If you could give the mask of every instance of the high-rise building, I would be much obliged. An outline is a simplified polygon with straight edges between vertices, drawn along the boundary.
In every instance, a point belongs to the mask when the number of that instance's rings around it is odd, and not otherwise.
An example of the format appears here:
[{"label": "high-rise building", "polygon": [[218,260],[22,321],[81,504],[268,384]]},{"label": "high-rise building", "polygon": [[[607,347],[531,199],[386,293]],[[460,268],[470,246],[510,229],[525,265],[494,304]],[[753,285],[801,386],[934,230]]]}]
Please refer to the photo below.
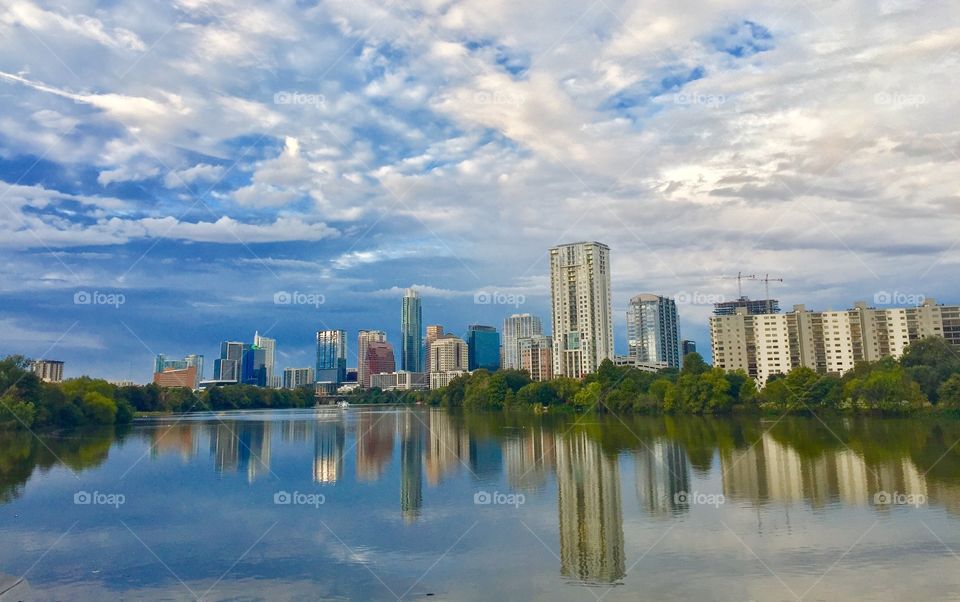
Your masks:
[{"label": "high-rise building", "polygon": [[31,362],[31,370],[44,382],[58,383],[63,381],[63,369],[64,361],[40,359]]},{"label": "high-rise building", "polygon": [[308,386],[314,384],[314,368],[285,368],[283,372],[283,379],[282,386],[286,389],[296,389],[304,386]]},{"label": "high-rise building", "polygon": [[184,359],[187,366],[196,368],[196,373],[197,383],[204,378],[204,356],[199,354],[192,354],[186,356]]},{"label": "high-rise building", "polygon": [[743,370],[763,385],[772,374],[784,374],[794,367],[805,366],[822,373],[841,374],[853,368],[859,363],[876,361],[886,356],[899,357],[910,343],[931,336],[942,336],[955,346],[960,346],[960,306],[940,306],[928,298],[922,305],[915,307],[877,309],[858,302],[849,310],[813,312],[798,304],[787,314],[749,314],[747,308],[741,308],[733,315],[712,316],[710,320],[712,352],[715,366],[728,370]]},{"label": "high-rise building", "polygon": [[441,325],[426,325],[426,334],[424,347],[425,351],[424,357],[428,356],[431,344],[440,337],[444,335],[444,327]]},{"label": "high-rise building", "polygon": [[275,339],[265,337],[259,334],[259,332],[255,332],[253,344],[258,347],[264,350],[265,355],[266,377],[266,386],[274,387],[275,365],[276,343]]},{"label": "high-rise building", "polygon": [[519,339],[518,343],[520,354],[520,369],[527,371],[531,379],[535,381],[544,381],[553,379],[552,340],[550,336],[538,335]]},{"label": "high-rise building", "polygon": [[677,308],[673,299],[651,294],[640,294],[631,298],[627,310],[627,334],[629,354],[637,363],[661,363],[673,368],[681,368],[680,339]]},{"label": "high-rise building", "polygon": [[504,320],[502,338],[502,368],[507,369],[521,369],[518,341],[522,339],[542,335],[543,331],[541,319],[528,313],[511,315]]},{"label": "high-rise building", "polygon": [[365,363],[367,367],[367,372],[366,381],[360,384],[365,387],[369,387],[373,375],[385,373],[393,373],[396,369],[394,352],[392,346],[385,341],[373,341],[367,343]]},{"label": "high-rise building", "polygon": [[358,346],[357,350],[358,354],[357,381],[360,387],[369,387],[370,373],[367,366],[367,347],[370,342],[386,342],[386,333],[379,330],[360,330],[358,336]]},{"label": "high-rise building", "polygon": [[315,379],[317,383],[328,383],[339,384],[346,381],[346,358],[347,354],[346,331],[342,330],[322,330],[317,332],[316,337],[317,346]]},{"label": "high-rise building", "polygon": [[467,334],[468,356],[468,370],[484,369],[495,372],[500,366],[500,336],[495,327],[480,325],[469,325]]},{"label": "high-rise building", "polygon": [[775,299],[764,299],[752,300],[747,297],[743,296],[735,300],[715,303],[713,313],[718,316],[723,315],[735,315],[740,308],[745,309],[748,315],[776,314],[780,312],[779,301]]},{"label": "high-rise building", "polygon": [[609,246],[598,242],[579,242],[555,247],[550,249],[554,375],[579,378],[596,370],[601,362],[614,356]]},{"label": "high-rise building", "polygon": [[685,339],[681,341],[681,353],[683,357],[691,353],[696,353],[697,349],[695,341]]},{"label": "high-rise building", "polygon": [[244,348],[241,360],[240,377],[239,383],[243,384],[263,387],[267,386],[266,357],[266,351],[254,345],[247,345]]},{"label": "high-rise building", "polygon": [[220,356],[214,363],[214,380],[221,381],[239,381],[240,377],[241,361],[245,345],[241,342],[229,341],[225,341],[221,343]]},{"label": "high-rise building", "polygon": [[432,343],[428,358],[428,368],[430,375],[430,388],[437,388],[445,386],[455,377],[466,373],[468,369],[468,347],[465,341],[453,335],[448,334],[441,337]]},{"label": "high-rise building", "polygon": [[402,301],[401,324],[401,365],[403,370],[413,372],[423,372],[423,353],[422,346],[423,342],[422,311],[420,294],[412,288],[407,288]]}]

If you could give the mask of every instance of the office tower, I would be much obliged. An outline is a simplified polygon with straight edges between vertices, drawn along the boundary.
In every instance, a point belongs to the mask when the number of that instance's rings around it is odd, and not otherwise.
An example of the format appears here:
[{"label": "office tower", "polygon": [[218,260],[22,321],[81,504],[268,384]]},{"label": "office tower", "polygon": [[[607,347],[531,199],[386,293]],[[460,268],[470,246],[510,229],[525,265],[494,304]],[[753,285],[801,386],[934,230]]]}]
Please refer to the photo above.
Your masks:
[{"label": "office tower", "polygon": [[609,246],[598,242],[580,242],[556,246],[550,250],[554,375],[579,378],[596,370],[601,362],[614,356],[609,255]]},{"label": "office tower", "polygon": [[64,362],[62,361],[41,359],[32,361],[30,366],[32,371],[44,382],[58,383],[63,381],[63,370]]},{"label": "office tower", "polygon": [[468,347],[465,341],[453,335],[447,334],[433,342],[428,356],[428,369],[430,376],[430,387],[434,389],[448,385],[453,379],[466,373],[468,369]]},{"label": "office tower", "polygon": [[423,365],[422,345],[423,340],[421,299],[419,293],[411,288],[407,288],[402,301],[401,324],[401,365],[403,370],[413,372],[423,372]]},{"label": "office tower", "polygon": [[346,341],[346,330],[323,330],[317,332],[316,337],[317,346],[316,367],[315,377],[317,383],[328,383],[339,384],[346,381],[346,356],[347,352]]},{"label": "office tower", "polygon": [[283,377],[282,386],[286,389],[296,389],[305,386],[312,385],[315,381],[313,368],[285,368],[283,372]]},{"label": "office tower", "polygon": [[779,301],[775,299],[766,299],[752,300],[744,296],[736,300],[717,303],[714,304],[713,314],[718,316],[725,315],[735,315],[740,308],[745,309],[748,315],[776,314],[780,312]]},{"label": "office tower", "polygon": [[[155,359],[154,378],[154,383],[167,387],[182,387],[197,388],[202,377],[203,371],[203,355],[191,354],[179,360],[163,354],[158,354]],[[192,380],[186,380],[189,368],[193,369],[188,373]]]},{"label": "office tower", "polygon": [[629,354],[635,363],[654,364],[662,364],[672,368],[681,368],[680,341],[677,307],[673,299],[651,294],[641,294],[631,298],[627,310],[627,334]]},{"label": "office tower", "polygon": [[521,369],[518,341],[525,338],[542,335],[543,331],[541,319],[528,313],[514,314],[504,320],[502,338],[502,368],[507,369]]},{"label": "office tower", "polygon": [[914,307],[876,309],[862,302],[845,311],[808,311],[804,305],[795,305],[793,310],[785,314],[749,314],[747,308],[739,308],[734,315],[712,316],[710,320],[712,352],[715,366],[728,370],[743,370],[763,385],[772,374],[784,374],[794,367],[805,366],[821,373],[843,374],[862,362],[872,362],[888,356],[899,357],[911,342],[930,336],[942,336],[955,345],[960,345],[960,306],[940,306],[928,298],[921,306]]},{"label": "office tower", "polygon": [[681,352],[682,356],[686,356],[688,354],[697,352],[697,349],[695,341],[685,339],[681,341]]},{"label": "office tower", "polygon": [[196,373],[197,385],[204,377],[204,356],[197,354],[186,355],[184,359],[187,366],[196,368]]},{"label": "office tower", "polygon": [[545,381],[553,378],[552,338],[544,335],[538,335],[519,339],[518,344],[520,356],[520,369],[525,370],[533,381]]},{"label": "office tower", "polygon": [[468,370],[485,369],[491,371],[497,370],[500,365],[500,336],[495,327],[479,325],[469,325],[467,334],[468,356]]},{"label": "office tower", "polygon": [[368,371],[366,381],[361,385],[365,387],[370,387],[370,380],[373,375],[388,373],[394,373],[396,369],[395,362],[395,358],[392,346],[386,342],[373,341],[367,344],[365,363]]},{"label": "office tower", "polygon": [[358,357],[357,380],[358,384],[362,387],[368,387],[370,374],[367,365],[367,345],[371,342],[386,342],[386,333],[378,330],[360,330],[358,336]]},{"label": "office tower", "polygon": [[267,386],[266,359],[266,351],[254,345],[248,345],[244,348],[241,360],[240,379],[241,384],[251,385],[263,387]]},{"label": "office tower", "polygon": [[245,344],[240,342],[225,341],[221,343],[220,356],[215,362],[214,367],[214,380],[235,381],[240,381],[241,361]]},{"label": "office tower", "polygon": [[255,332],[253,343],[256,346],[264,350],[265,355],[266,375],[266,386],[274,387],[275,365],[276,343],[275,339],[265,337],[259,334],[259,332]]},{"label": "office tower", "polygon": [[556,438],[556,454],[561,575],[585,582],[614,583],[626,575],[619,469],[617,458],[604,453],[599,443],[591,439],[583,431],[579,431]]},{"label": "office tower", "polygon": [[424,358],[428,356],[430,347],[435,340],[444,335],[444,327],[441,325],[427,325],[426,329],[425,348]]}]

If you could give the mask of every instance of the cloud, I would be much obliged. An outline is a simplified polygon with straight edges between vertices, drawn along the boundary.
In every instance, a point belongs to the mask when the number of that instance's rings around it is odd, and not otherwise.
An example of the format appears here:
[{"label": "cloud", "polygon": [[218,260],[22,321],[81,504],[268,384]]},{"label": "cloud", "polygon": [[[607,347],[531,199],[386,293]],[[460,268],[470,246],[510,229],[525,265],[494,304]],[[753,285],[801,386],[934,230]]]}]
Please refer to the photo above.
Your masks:
[{"label": "cloud", "polygon": [[189,168],[178,170],[172,170],[165,176],[164,183],[168,188],[188,187],[193,184],[199,182],[213,182],[219,180],[225,172],[225,168],[223,166],[200,163]]}]

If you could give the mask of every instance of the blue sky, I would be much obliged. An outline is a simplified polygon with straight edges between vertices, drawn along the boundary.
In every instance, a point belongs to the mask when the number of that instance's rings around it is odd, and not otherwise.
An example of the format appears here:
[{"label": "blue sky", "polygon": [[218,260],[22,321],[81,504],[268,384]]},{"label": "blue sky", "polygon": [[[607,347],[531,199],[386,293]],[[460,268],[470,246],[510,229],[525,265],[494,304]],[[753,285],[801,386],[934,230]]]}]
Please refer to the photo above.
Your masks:
[{"label": "blue sky", "polygon": [[[785,307],[844,308],[861,299],[932,297],[957,303],[958,134],[952,77],[960,62],[957,7],[911,0],[710,3],[681,0],[583,3],[425,0],[404,3],[183,0],[125,5],[88,0],[51,3],[14,0],[0,9],[0,322],[4,331],[0,352],[64,359],[67,374],[147,381],[153,353],[215,355],[220,340],[251,340],[256,329],[278,339],[279,366],[311,366],[315,330],[381,328],[396,342],[402,288],[422,288],[425,321],[461,333],[470,322],[499,325],[507,314],[525,310],[549,320],[547,248],[558,243],[591,238],[611,245],[617,347],[625,352],[624,317],[628,297],[645,291],[679,297],[683,335],[706,349],[710,301],[735,297],[737,271],[783,277],[773,288]],[[278,291],[325,302],[277,305]],[[482,291],[505,303],[477,304]],[[760,297],[763,287],[752,281],[744,292]]]}]

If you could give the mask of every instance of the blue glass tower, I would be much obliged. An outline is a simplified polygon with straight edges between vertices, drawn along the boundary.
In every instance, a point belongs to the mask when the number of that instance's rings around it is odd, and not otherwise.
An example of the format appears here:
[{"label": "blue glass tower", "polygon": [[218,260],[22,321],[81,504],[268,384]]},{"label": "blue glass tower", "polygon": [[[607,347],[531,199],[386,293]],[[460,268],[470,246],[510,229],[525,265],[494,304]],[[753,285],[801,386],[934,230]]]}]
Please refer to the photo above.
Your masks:
[{"label": "blue glass tower", "polygon": [[494,326],[470,325],[467,332],[468,355],[468,370],[484,369],[495,372],[500,366],[500,335]]},{"label": "blue glass tower", "polygon": [[423,356],[422,352],[423,340],[422,315],[421,299],[418,292],[411,288],[407,288],[402,302],[401,323],[401,366],[403,370],[411,372],[423,372]]},{"label": "blue glass tower", "polygon": [[346,330],[325,330],[317,332],[317,350],[315,380],[319,383],[330,383],[339,384],[346,381],[346,357],[347,353],[346,344]]}]

